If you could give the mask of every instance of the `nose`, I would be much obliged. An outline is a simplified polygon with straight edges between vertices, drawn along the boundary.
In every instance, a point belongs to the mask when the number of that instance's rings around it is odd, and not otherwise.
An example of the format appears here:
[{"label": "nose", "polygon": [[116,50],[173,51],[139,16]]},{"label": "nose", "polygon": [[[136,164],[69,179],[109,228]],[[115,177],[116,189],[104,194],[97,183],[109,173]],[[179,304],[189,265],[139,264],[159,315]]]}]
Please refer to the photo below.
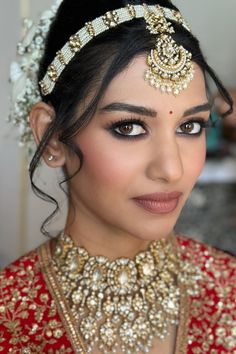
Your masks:
[{"label": "nose", "polygon": [[161,180],[167,183],[173,183],[179,181],[183,175],[183,166],[182,155],[175,136],[162,135],[160,138],[160,136],[152,142],[151,152],[150,154],[151,158],[149,160],[147,167],[146,173],[149,179],[156,180]]}]

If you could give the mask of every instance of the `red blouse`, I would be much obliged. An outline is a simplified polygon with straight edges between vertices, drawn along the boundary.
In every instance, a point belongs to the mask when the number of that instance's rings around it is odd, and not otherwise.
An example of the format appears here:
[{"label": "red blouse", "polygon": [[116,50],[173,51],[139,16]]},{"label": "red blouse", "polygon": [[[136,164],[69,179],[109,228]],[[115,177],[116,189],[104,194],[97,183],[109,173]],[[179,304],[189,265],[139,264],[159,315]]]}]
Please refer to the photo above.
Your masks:
[{"label": "red blouse", "polygon": [[[69,353],[86,353],[79,334],[67,304],[64,299],[51,264],[50,242],[49,242],[16,261],[0,273],[0,354],[5,353],[21,354],[36,353],[60,354]],[[176,237],[182,259],[197,265],[201,268],[202,276],[199,282],[200,291],[197,296],[190,296],[185,293],[181,294],[181,305],[180,322],[178,329],[175,354],[179,353],[200,354],[207,353],[211,354],[236,353],[236,259],[220,251],[193,240],[182,237]]]}]

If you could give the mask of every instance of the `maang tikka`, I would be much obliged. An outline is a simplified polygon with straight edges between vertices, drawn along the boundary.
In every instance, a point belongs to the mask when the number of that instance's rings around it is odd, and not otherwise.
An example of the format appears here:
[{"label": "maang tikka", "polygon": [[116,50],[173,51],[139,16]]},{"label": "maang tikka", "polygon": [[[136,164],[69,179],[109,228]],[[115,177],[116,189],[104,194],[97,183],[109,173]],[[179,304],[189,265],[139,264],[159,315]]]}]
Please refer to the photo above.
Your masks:
[{"label": "maang tikka", "polygon": [[151,85],[157,88],[160,88],[162,92],[172,93],[177,96],[183,89],[186,89],[189,83],[193,79],[194,71],[193,65],[191,62],[192,54],[186,50],[183,46],[177,44],[170,35],[176,32],[170,22],[168,22],[161,7],[159,5],[159,15],[149,11],[145,5],[146,11],[145,19],[147,24],[147,28],[151,34],[159,35],[155,48],[150,51],[152,52],[148,55],[147,62],[149,68],[146,72],[145,79],[149,81]]}]

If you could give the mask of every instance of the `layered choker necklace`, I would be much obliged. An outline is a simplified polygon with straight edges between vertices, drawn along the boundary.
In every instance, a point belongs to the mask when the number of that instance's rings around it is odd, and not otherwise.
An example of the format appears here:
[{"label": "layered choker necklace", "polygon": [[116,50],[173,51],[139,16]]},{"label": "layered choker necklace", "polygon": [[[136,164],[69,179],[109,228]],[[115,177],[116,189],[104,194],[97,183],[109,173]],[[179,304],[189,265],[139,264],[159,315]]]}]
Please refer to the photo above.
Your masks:
[{"label": "layered choker necklace", "polygon": [[111,261],[103,256],[91,256],[84,248],[75,246],[70,236],[63,233],[57,240],[53,255],[53,265],[60,285],[71,310],[72,315],[77,324],[79,331],[89,354],[95,346],[104,354],[122,352],[127,354],[136,353],[148,353],[152,345],[154,338],[165,339],[169,332],[171,325],[178,325],[180,306],[181,288],[184,287],[191,294],[197,291],[197,281],[200,276],[199,270],[192,265],[183,261],[177,252],[173,242],[161,240],[152,242],[146,251],[138,253],[134,259],[122,258]]}]

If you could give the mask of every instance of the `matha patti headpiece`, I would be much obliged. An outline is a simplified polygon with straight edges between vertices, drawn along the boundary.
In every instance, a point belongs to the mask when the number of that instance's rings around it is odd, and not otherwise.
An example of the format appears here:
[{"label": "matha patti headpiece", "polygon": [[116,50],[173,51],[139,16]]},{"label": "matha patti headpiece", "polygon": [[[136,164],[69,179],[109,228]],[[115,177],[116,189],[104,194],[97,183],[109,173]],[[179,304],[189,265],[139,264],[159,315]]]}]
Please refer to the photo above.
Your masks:
[{"label": "matha patti headpiece", "polygon": [[140,18],[144,18],[147,24],[147,29],[152,34],[157,36],[156,46],[151,51],[147,59],[147,70],[145,74],[145,78],[153,87],[160,88],[162,92],[172,93],[177,96],[182,90],[186,88],[193,77],[194,71],[191,61],[191,54],[184,48],[176,43],[170,35],[175,32],[169,20],[176,22],[183,26],[186,30],[191,31],[179,12],[171,9],[153,5],[149,6],[145,4],[141,5],[127,5],[126,7],[111,11],[85,24],[86,25],[68,39],[69,40],[57,54],[47,70],[46,74],[39,84],[41,88],[41,94],[38,87],[37,76],[39,67],[39,63],[42,57],[45,45],[45,41],[50,25],[54,18],[58,8],[62,0],[54,0],[53,6],[42,14],[38,24],[35,26],[31,20],[25,21],[26,33],[23,41],[19,43],[17,52],[19,56],[19,60],[12,63],[10,73],[10,81],[12,85],[11,110],[9,116],[9,121],[20,128],[20,145],[26,146],[30,152],[32,148],[32,136],[28,121],[28,116],[33,105],[41,100],[41,95],[47,95],[52,93],[53,89],[62,72],[72,59],[87,43],[100,34],[125,22]]},{"label": "matha patti headpiece", "polygon": [[86,25],[68,39],[70,40],[58,51],[56,56],[50,65],[44,77],[40,82],[41,91],[43,95],[47,95],[52,92],[57,81],[65,68],[76,54],[91,40],[100,34],[125,22],[140,18],[144,18],[147,24],[146,28],[150,33],[158,36],[156,45],[148,57],[147,64],[149,68],[145,75],[145,79],[149,81],[152,86],[159,88],[164,92],[172,93],[177,96],[183,89],[187,88],[188,83],[192,80],[194,71],[191,61],[192,55],[183,46],[179,46],[170,35],[174,33],[174,29],[168,19],[179,23],[189,31],[190,29],[182,18],[179,12],[165,7],[142,4],[144,5],[128,5],[123,8],[108,12],[92,21],[85,24]]}]

